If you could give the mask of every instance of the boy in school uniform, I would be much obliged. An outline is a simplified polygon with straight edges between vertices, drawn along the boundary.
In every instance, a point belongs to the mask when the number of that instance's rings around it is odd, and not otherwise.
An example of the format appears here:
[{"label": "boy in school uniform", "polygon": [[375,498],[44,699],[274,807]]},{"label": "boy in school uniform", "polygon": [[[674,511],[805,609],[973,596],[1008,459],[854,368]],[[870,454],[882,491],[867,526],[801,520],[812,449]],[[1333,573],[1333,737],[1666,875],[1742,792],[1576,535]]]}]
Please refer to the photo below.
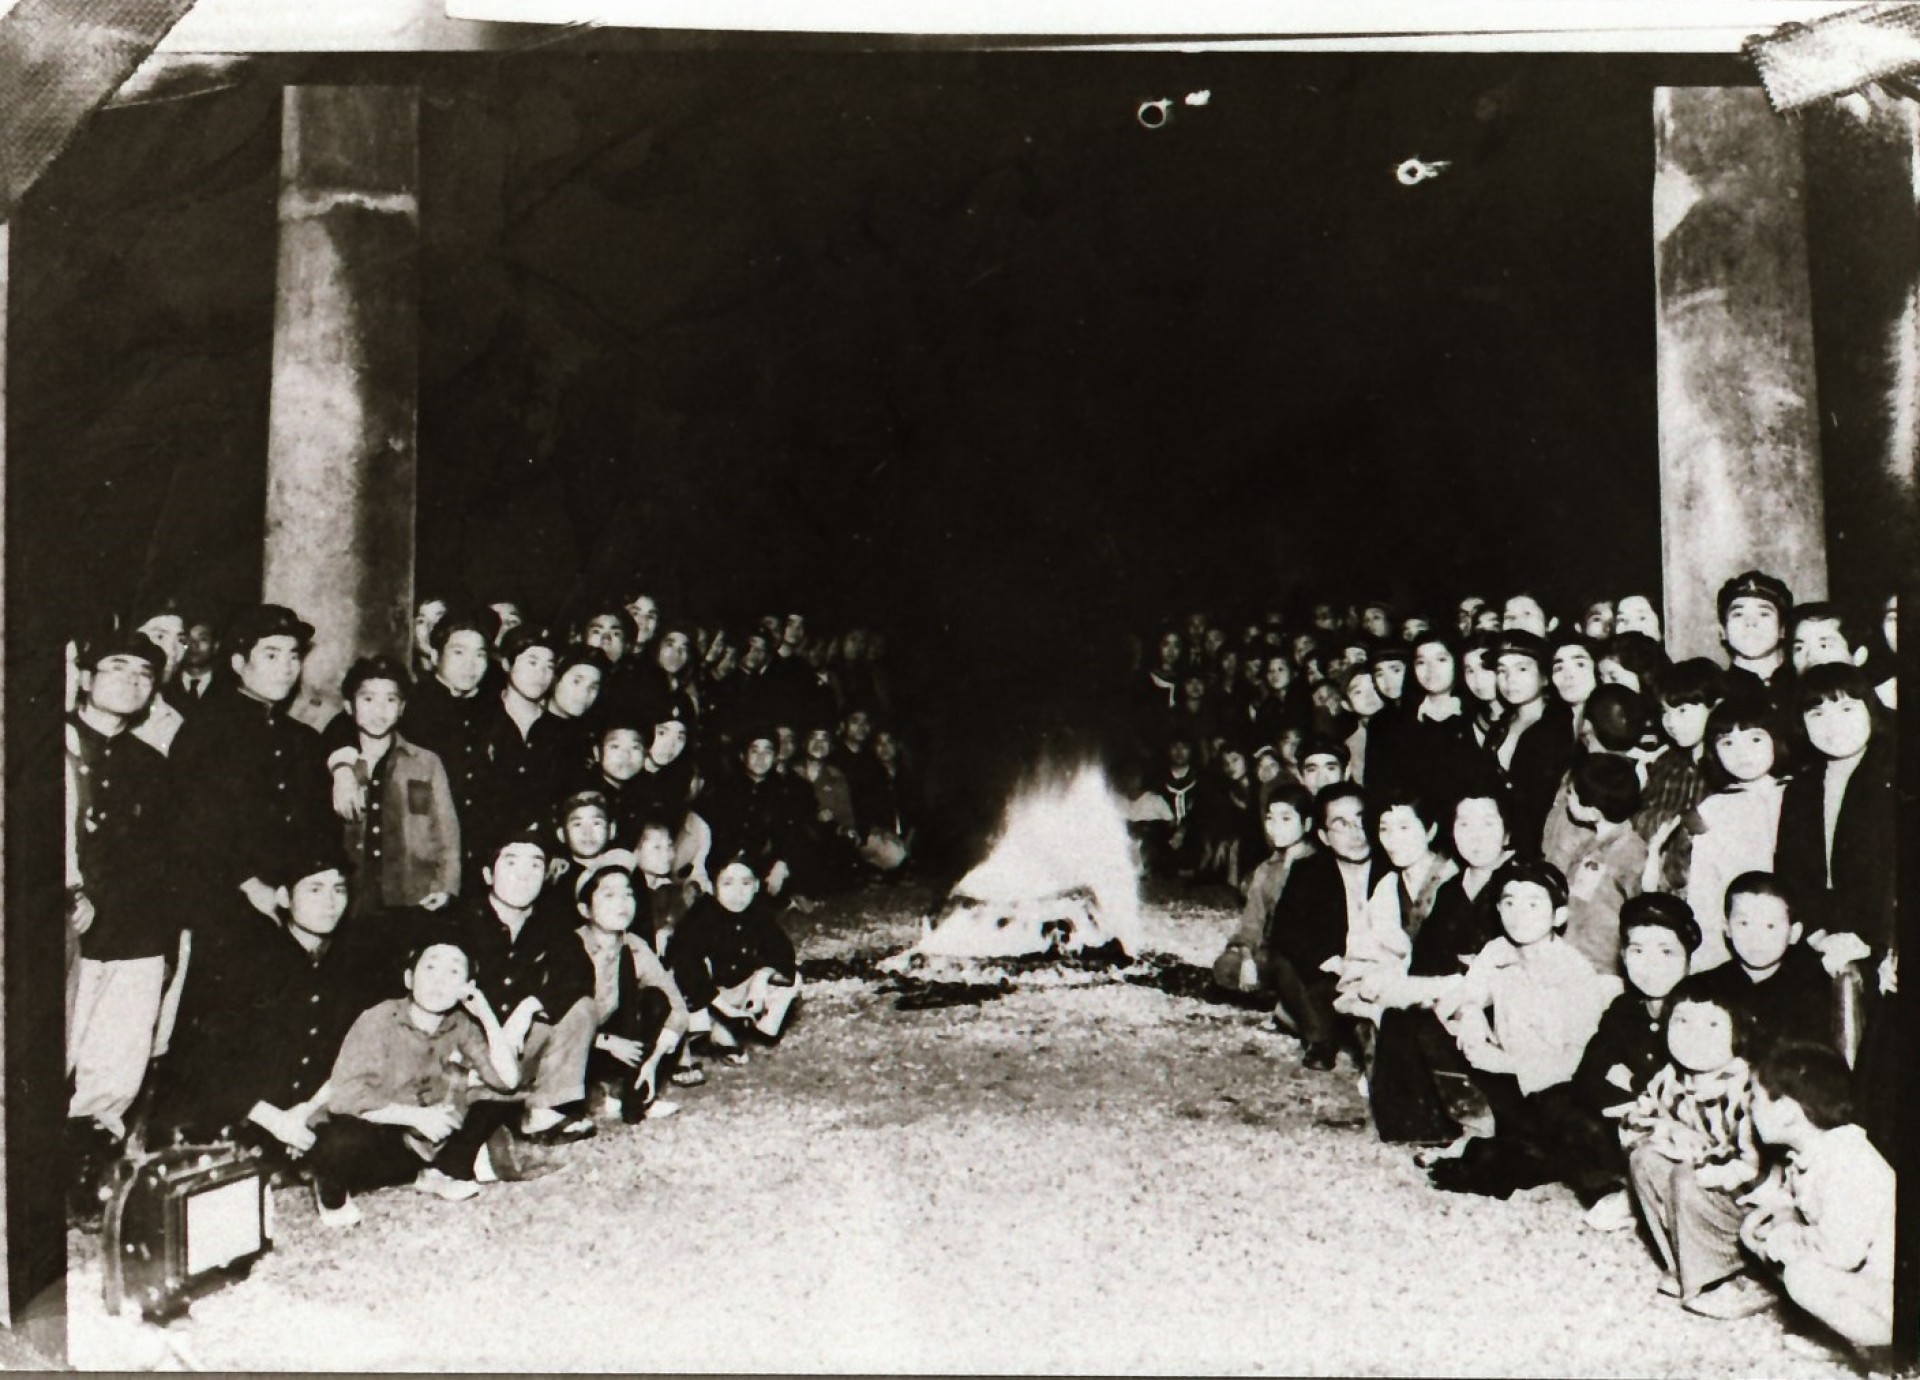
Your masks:
[{"label": "boy in school uniform", "polygon": [[1717,603],[1723,643],[1728,655],[1727,688],[1730,695],[1744,690],[1761,692],[1784,718],[1793,712],[1794,671],[1788,656],[1788,627],[1794,605],[1789,587],[1777,577],[1758,570],[1748,570],[1725,581],[1718,592]]},{"label": "boy in school uniform", "polygon": [[491,611],[449,610],[432,628],[428,640],[434,656],[433,672],[410,693],[399,730],[408,740],[438,755],[448,778],[462,832],[467,876],[477,871],[477,801],[486,759],[481,731],[482,715],[492,705],[480,692],[489,668],[497,623]]},{"label": "boy in school uniform", "polygon": [[1803,943],[1803,926],[1795,917],[1787,891],[1773,874],[1754,871],[1737,876],[1725,891],[1726,941],[1733,960],[1699,975],[1696,988],[1745,1009],[1753,1021],[1756,1049],[1783,1042],[1817,1043],[1833,1048],[1833,981],[1815,952]]},{"label": "boy in school uniform", "polygon": [[342,924],[350,900],[346,869],[337,836],[328,829],[269,873],[275,883],[276,918],[267,924],[241,902],[197,925],[193,961],[182,1002],[180,1028],[165,1064],[152,1120],[160,1137],[196,1142],[237,1139],[284,1154],[302,1154],[313,1148],[312,1123],[324,1108],[326,1076],[346,1030],[393,978],[378,965],[385,949],[368,943],[352,923]]},{"label": "boy in school uniform", "polygon": [[237,619],[228,639],[235,682],[215,688],[177,734],[170,753],[177,802],[175,843],[177,872],[190,913],[224,913],[234,896],[241,896],[263,917],[275,917],[278,909],[270,876],[290,850],[311,846],[309,840],[328,829],[327,773],[318,735],[287,710],[299,683],[314,628],[284,606],[260,605]]},{"label": "boy in school uniform", "polygon": [[583,1139],[595,1134],[593,1121],[581,1114],[586,1094],[586,1068],[594,1034],[593,973],[562,904],[539,905],[547,878],[547,846],[538,830],[530,830],[501,839],[481,873],[482,891],[460,907],[456,919],[462,949],[470,956],[480,988],[514,1040],[519,1057],[527,1110],[520,1126],[523,1135],[553,1142]]},{"label": "boy in school uniform", "polygon": [[77,935],[72,1009],[68,1023],[67,1070],[74,1084],[66,1112],[74,1190],[82,1201],[92,1194],[98,1169],[126,1137],[126,1119],[146,1078],[179,927],[170,887],[170,782],[162,753],[132,734],[153,696],[162,654],[145,638],[104,636],[81,651],[81,701],[66,724],[69,781],[74,791],[68,844],[77,870],[66,899],[70,935]]},{"label": "boy in school uniform", "polygon": [[1492,742],[1497,763],[1511,793],[1513,805],[1513,842],[1517,855],[1534,856],[1540,852],[1543,830],[1557,789],[1576,752],[1570,706],[1547,688],[1548,649],[1543,637],[1518,628],[1503,633],[1494,655],[1499,698],[1508,707]]}]

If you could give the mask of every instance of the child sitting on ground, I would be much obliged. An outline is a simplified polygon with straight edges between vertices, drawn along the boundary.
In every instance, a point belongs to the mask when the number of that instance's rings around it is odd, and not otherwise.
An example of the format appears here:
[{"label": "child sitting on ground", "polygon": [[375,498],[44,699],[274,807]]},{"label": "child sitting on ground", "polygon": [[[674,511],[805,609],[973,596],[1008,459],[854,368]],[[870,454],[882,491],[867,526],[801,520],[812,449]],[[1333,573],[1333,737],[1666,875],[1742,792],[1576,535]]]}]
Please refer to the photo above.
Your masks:
[{"label": "child sitting on ground", "polygon": [[1760,1177],[1760,1160],[1750,1121],[1748,1048],[1750,1024],[1745,1011],[1699,992],[1695,978],[1675,989],[1669,1008],[1666,1038],[1670,1059],[1622,1119],[1621,1140],[1628,1152],[1631,1187],[1665,1270],[1657,1287],[1662,1295],[1679,1298],[1687,1311],[1720,1320],[1745,1316],[1768,1306],[1768,1292],[1747,1274],[1737,1235],[1744,1212],[1736,1199]]},{"label": "child sitting on ground", "polygon": [[1727,888],[1725,904],[1727,939],[1734,960],[1700,976],[1698,988],[1746,1010],[1751,1018],[1757,1043],[1762,1046],[1788,1041],[1833,1044],[1833,982],[1813,949],[1802,943],[1803,929],[1780,881],[1768,872],[1741,873]]},{"label": "child sitting on ground", "polygon": [[716,876],[714,894],[697,899],[678,928],[671,947],[671,970],[691,1012],[689,1030],[707,1035],[729,1064],[746,1064],[747,1053],[740,1048],[739,1029],[749,1025],[767,1040],[778,1040],[800,988],[796,956],[791,941],[774,920],[769,906],[760,899],[760,878],[743,858],[734,858]]},{"label": "child sitting on ground", "polygon": [[1666,893],[1643,893],[1624,901],[1619,910],[1620,960],[1628,988],[1605,1011],[1570,1083],[1566,1120],[1563,1126],[1567,1182],[1588,1210],[1587,1225],[1608,1232],[1632,1225],[1633,1211],[1627,1185],[1627,1162],[1619,1134],[1619,1118],[1633,1109],[1653,1078],[1667,1062],[1666,1021],[1672,992],[1686,978],[1691,955],[1700,940],[1699,928],[1682,897]]},{"label": "child sitting on ground", "polygon": [[672,1116],[678,1104],[656,1098],[659,1072],[680,1047],[689,1023],[686,1003],[645,936],[632,930],[638,910],[633,855],[622,850],[608,853],[581,874],[575,889],[577,908],[587,923],[577,930],[595,973],[594,1004],[598,1028],[588,1066],[589,1085],[603,1089],[603,1111],[629,1123]]},{"label": "child sitting on ground", "polygon": [[1786,1151],[1786,1172],[1750,1195],[1757,1205],[1740,1225],[1741,1240],[1755,1256],[1781,1269],[1781,1284],[1794,1302],[1875,1361],[1874,1351],[1891,1343],[1893,1305],[1896,1175],[1854,1120],[1849,1071],[1835,1051],[1819,1046],[1788,1043],[1762,1054],[1753,1067],[1752,1124],[1762,1142]]},{"label": "child sitting on ground", "polygon": [[1436,1002],[1436,1011],[1453,1036],[1494,1116],[1495,1137],[1468,1143],[1460,1157],[1435,1163],[1431,1175],[1437,1188],[1499,1196],[1553,1180],[1551,1106],[1538,1095],[1571,1079],[1604,1011],[1623,989],[1619,977],[1598,973],[1564,937],[1567,896],[1564,878],[1549,863],[1527,860],[1508,863],[1490,884],[1504,937],[1490,942]]},{"label": "child sitting on ground", "polygon": [[1264,833],[1273,852],[1256,868],[1250,882],[1240,925],[1212,966],[1216,983],[1227,990],[1246,993],[1273,990],[1273,968],[1267,939],[1272,917],[1295,861],[1316,851],[1307,831],[1314,816],[1312,801],[1305,790],[1289,782],[1275,787],[1264,809]]},{"label": "child sitting on ground", "polygon": [[473,981],[465,949],[449,939],[434,939],[410,954],[404,977],[408,995],[384,1001],[364,1012],[351,1027],[332,1066],[326,1103],[330,1118],[314,1128],[314,1142],[308,1154],[321,1223],[334,1229],[355,1226],[363,1217],[350,1194],[409,1182],[418,1190],[449,1201],[469,1200],[480,1192],[476,1177],[502,1177],[488,1150],[495,1133],[504,1152],[507,1103],[497,1101],[472,1111],[467,1104],[474,1079],[501,1095],[512,1094],[521,1076],[514,1043]]}]

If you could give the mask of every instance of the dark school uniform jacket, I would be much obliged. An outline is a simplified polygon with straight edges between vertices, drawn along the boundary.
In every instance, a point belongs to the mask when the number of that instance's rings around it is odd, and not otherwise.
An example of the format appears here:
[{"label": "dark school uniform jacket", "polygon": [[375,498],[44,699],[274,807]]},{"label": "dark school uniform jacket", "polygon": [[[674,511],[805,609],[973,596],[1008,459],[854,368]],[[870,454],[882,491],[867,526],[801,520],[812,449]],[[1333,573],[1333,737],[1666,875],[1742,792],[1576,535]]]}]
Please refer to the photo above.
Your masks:
[{"label": "dark school uniform jacket", "polygon": [[176,946],[179,927],[171,883],[173,812],[170,772],[166,758],[127,729],[110,736],[97,731],[76,714],[68,718],[68,747],[74,754],[80,808],[74,825],[81,889],[94,908],[94,921],[80,941],[82,956],[99,961],[131,960],[169,954]]},{"label": "dark school uniform jacket", "polygon": [[[484,689],[469,697],[457,698],[437,679],[430,677],[422,681],[410,695],[398,729],[410,741],[438,755],[446,772],[461,825],[468,827],[474,818],[479,783],[486,761],[480,733],[481,716],[489,704],[488,693]],[[464,835],[466,848],[471,852],[477,840],[470,831]]]},{"label": "dark school uniform jacket", "polygon": [[1697,990],[1733,1007],[1745,1009],[1753,1019],[1757,1037],[1764,1045],[1801,1040],[1834,1047],[1834,979],[1827,973],[1817,954],[1803,944],[1791,945],[1778,968],[1764,981],[1754,982],[1736,959],[1689,980],[1689,991]]},{"label": "dark school uniform jacket", "polygon": [[540,1000],[546,1023],[558,1023],[575,1002],[593,995],[595,975],[574,928],[579,917],[563,914],[558,893],[542,894],[516,937],[510,934],[487,893],[462,904],[455,921],[460,943],[474,965],[476,982],[500,1019],[504,1020],[529,995]]},{"label": "dark school uniform jacket", "polygon": [[310,953],[283,923],[267,919],[239,901],[216,916],[196,924],[193,954],[182,999],[178,1030],[156,1093],[155,1126],[193,1141],[265,1135],[248,1129],[247,1112],[261,1100],[284,1109],[307,1099],[324,1084],[344,1036],[360,1013],[399,984],[399,973],[383,974],[377,964],[385,949],[366,943],[366,934],[348,917],[318,953]]},{"label": "dark school uniform jacket", "polygon": [[289,857],[338,824],[331,810],[331,786],[317,732],[289,716],[285,704],[269,706],[228,685],[211,690],[199,711],[183,724],[169,754],[174,777],[176,810],[175,874],[194,905],[225,908],[242,882],[252,877],[277,886]]},{"label": "dark school uniform jacket", "polygon": [[1570,707],[1556,698],[1550,700],[1541,718],[1523,731],[1504,774],[1512,805],[1512,842],[1517,856],[1532,857],[1539,856],[1543,829],[1561,780],[1577,756]]},{"label": "dark school uniform jacket", "polygon": [[1644,1090],[1656,1072],[1668,1062],[1665,1010],[1656,1016],[1648,1011],[1646,999],[1631,989],[1616,997],[1603,1013],[1570,1083],[1572,1095],[1581,1108],[1591,1115],[1633,1100]]},{"label": "dark school uniform jacket", "polygon": [[739,915],[727,910],[712,897],[703,895],[695,901],[676,929],[670,951],[671,971],[690,1009],[698,1010],[710,1004],[719,990],[736,985],[763,967],[790,977],[798,973],[794,945],[773,918],[771,907],[760,897]]}]

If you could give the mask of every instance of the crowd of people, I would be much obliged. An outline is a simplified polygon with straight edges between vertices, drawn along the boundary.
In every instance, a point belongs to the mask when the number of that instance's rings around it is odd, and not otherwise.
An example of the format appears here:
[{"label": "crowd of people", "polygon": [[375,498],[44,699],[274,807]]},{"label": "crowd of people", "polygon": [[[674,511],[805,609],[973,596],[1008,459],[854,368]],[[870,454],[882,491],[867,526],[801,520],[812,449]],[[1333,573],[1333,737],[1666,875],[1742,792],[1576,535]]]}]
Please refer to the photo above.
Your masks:
[{"label": "crowd of people", "polygon": [[1866,1353],[1891,1342],[1893,1272],[1896,1003],[1894,734],[1896,605],[1890,597],[1868,623],[1826,601],[1796,604],[1779,578],[1748,570],[1717,591],[1724,659],[1668,657],[1656,603],[1643,594],[1596,602],[1563,625],[1534,595],[1462,600],[1445,623],[1378,604],[1316,606],[1306,627],[1276,615],[1233,628],[1199,614],[1161,632],[1133,674],[1137,732],[1129,817],[1148,869],[1166,877],[1232,882],[1245,895],[1240,924],[1213,966],[1218,986],[1272,1008],[1275,1027],[1298,1037],[1306,1067],[1329,1072],[1350,1058],[1382,1139],[1412,1146],[1437,1189],[1499,1197],[1553,1182],[1570,1186],[1596,1231],[1644,1226],[1657,1293],[1706,1318],[1740,1317],[1787,1300]]},{"label": "crowd of people", "polygon": [[782,1035],[802,987],[781,912],[897,873],[912,860],[920,813],[880,634],[864,628],[820,639],[795,612],[737,630],[668,622],[648,593],[591,602],[549,628],[514,604],[420,600],[411,647],[355,660],[339,688],[343,709],[318,730],[292,715],[315,630],[288,607],[250,606],[220,626],[168,604],[86,633],[71,644],[66,746],[70,1216],[96,1227],[111,1166],[144,1146],[240,1142],[312,1185],[321,1222],[344,1229],[363,1219],[357,1195],[403,1183],[450,1202],[564,1166],[566,1144],[679,1110],[664,1091],[695,1086]]},{"label": "crowd of people", "polygon": [[[1438,1189],[1496,1195],[1564,1181],[1601,1231],[1645,1224],[1658,1291],[1708,1318],[1740,1317],[1786,1296],[1860,1349],[1886,1347],[1891,1331],[1894,990],[1894,600],[1869,623],[1750,570],[1718,591],[1725,658],[1669,658],[1656,603],[1644,594],[1597,602],[1563,625],[1534,595],[1462,600],[1444,622],[1370,603],[1226,626],[1197,613],[1143,647],[1128,699],[1137,752],[1119,765],[1144,866],[1155,875],[1229,883],[1245,898],[1240,924],[1212,970],[1221,988],[1267,1005],[1313,1071],[1355,1066],[1381,1138],[1414,1146]],[[67,741],[71,1212],[97,1222],[106,1170],[134,1144],[248,1142],[312,1185],[323,1223],[351,1227],[367,1191],[404,1184],[451,1201],[564,1165],[566,1143],[678,1110],[667,1096],[781,1037],[802,986],[781,910],[896,873],[913,859],[922,816],[879,633],[813,638],[802,615],[770,616],[744,631],[674,625],[641,592],[577,608],[550,631],[515,607],[422,599],[410,648],[355,661],[339,688],[344,708],[320,730],[291,716],[314,630],[290,608],[256,605],[219,627],[165,606],[74,641]]]}]

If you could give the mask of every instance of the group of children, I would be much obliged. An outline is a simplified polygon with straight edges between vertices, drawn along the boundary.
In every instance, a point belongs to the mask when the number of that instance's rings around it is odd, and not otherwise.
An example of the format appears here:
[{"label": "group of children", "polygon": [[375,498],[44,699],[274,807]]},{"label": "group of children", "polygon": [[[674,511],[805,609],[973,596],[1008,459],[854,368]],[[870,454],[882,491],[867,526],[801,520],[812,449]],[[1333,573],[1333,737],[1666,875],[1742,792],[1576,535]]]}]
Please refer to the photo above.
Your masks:
[{"label": "group of children", "polygon": [[1668,659],[1652,602],[1639,596],[1593,605],[1567,630],[1525,593],[1494,609],[1464,600],[1451,628],[1365,604],[1348,621],[1328,605],[1297,635],[1276,619],[1233,636],[1199,618],[1162,636],[1140,682],[1141,719],[1164,751],[1164,777],[1141,790],[1132,813],[1146,858],[1171,874],[1241,881],[1242,920],[1213,967],[1221,988],[1273,1004],[1275,1026],[1300,1037],[1305,1065],[1327,1071],[1350,1052],[1381,1138],[1412,1145],[1437,1188],[1499,1196],[1558,1181],[1572,1187],[1595,1230],[1645,1229],[1658,1293],[1707,1318],[1741,1317],[1786,1299],[1866,1354],[1891,1344],[1896,1063],[1901,1057],[1894,916],[1894,601],[1869,632],[1829,603],[1795,605],[1779,579],[1749,570],[1718,592],[1726,661]]},{"label": "group of children", "polygon": [[902,868],[912,852],[917,816],[877,634],[810,640],[803,616],[770,617],[741,635],[664,623],[648,594],[582,608],[559,635],[527,623],[513,603],[466,609],[424,599],[409,657],[362,657],[345,674],[342,712],[318,732],[290,714],[315,630],[289,608],[257,605],[217,631],[169,606],[73,642],[66,738],[70,1214],[83,1225],[98,1221],[107,1173],[129,1144],[249,1142],[312,1183],[322,1222],[342,1228],[362,1220],[355,1195],[400,1183],[451,1201],[474,1197],[483,1183],[543,1174],[564,1163],[557,1146],[679,1110],[662,1091],[706,1082],[706,1061],[744,1065],[753,1043],[779,1040],[801,990],[796,958],[776,911]]}]

